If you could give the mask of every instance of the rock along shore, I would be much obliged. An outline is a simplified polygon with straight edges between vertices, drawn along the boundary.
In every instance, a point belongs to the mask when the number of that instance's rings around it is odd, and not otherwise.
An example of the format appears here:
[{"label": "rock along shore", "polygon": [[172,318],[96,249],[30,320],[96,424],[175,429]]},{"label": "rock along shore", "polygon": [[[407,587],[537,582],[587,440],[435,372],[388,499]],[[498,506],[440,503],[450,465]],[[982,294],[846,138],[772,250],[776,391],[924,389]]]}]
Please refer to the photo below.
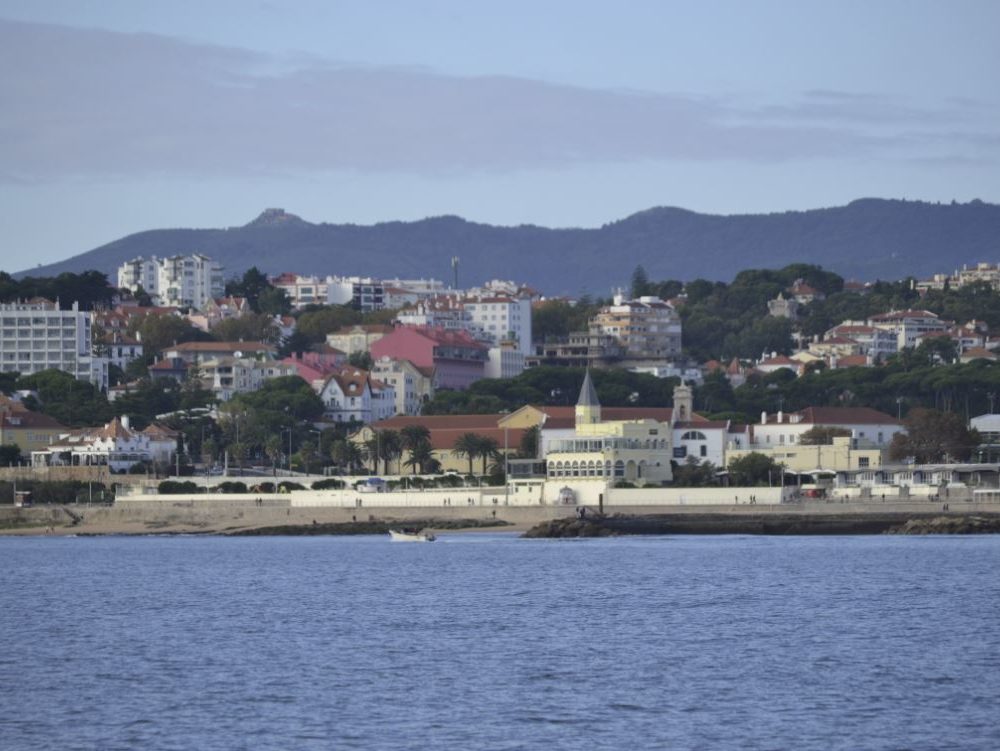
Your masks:
[{"label": "rock along shore", "polygon": [[1000,533],[1000,514],[957,514],[943,517],[939,513],[887,512],[861,514],[771,514],[756,516],[706,513],[702,514],[670,514],[593,516],[586,518],[559,518],[540,523],[523,533],[528,538],[602,537],[616,535],[744,534],[769,535],[969,534]]}]

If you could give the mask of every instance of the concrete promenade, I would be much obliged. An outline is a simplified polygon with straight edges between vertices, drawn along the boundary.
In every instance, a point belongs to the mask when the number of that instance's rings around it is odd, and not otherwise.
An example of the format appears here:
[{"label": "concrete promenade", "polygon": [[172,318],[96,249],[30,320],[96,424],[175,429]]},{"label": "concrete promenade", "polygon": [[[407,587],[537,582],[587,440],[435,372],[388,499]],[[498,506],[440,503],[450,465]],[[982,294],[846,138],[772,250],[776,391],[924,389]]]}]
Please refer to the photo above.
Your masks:
[{"label": "concrete promenade", "polygon": [[[577,514],[576,506],[453,505],[430,508],[425,506],[382,506],[376,507],[296,506],[286,494],[285,498],[208,500],[171,495],[168,500],[155,503],[120,501],[113,506],[79,505],[25,508],[0,507],[0,534],[68,535],[119,534],[209,533],[222,534],[267,527],[363,522],[404,523],[411,520],[433,525],[434,520],[453,523],[465,519],[477,523],[507,522],[500,530],[521,531],[539,523]],[[760,520],[797,517],[805,523],[825,517],[838,517],[850,526],[852,519],[860,525],[876,517],[899,519],[937,515],[1000,515],[999,503],[949,502],[947,512],[941,502],[880,502],[857,503],[810,501],[801,503],[759,504],[616,505],[604,508],[607,514],[658,516],[685,521],[695,531],[697,519],[732,520],[717,529],[737,533],[758,531]],[[587,505],[588,511],[596,511],[596,507]]]}]

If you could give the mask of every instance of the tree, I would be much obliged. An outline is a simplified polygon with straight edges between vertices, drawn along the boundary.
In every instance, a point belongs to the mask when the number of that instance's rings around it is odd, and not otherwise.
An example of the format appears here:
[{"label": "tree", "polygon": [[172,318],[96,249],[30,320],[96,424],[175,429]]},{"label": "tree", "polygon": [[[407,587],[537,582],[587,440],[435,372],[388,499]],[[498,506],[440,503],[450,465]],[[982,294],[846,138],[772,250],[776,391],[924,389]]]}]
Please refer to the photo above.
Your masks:
[{"label": "tree", "polygon": [[345,469],[347,474],[353,473],[362,462],[362,450],[356,443],[343,438],[332,441],[330,452],[332,460],[343,473]]},{"label": "tree", "polygon": [[468,460],[469,466],[468,474],[473,474],[473,460],[480,456],[481,440],[481,436],[475,433],[468,432],[459,436],[455,441],[453,445],[452,452],[456,457],[464,457]]},{"label": "tree", "polygon": [[21,450],[18,445],[13,443],[0,445],[0,467],[5,467],[10,465],[19,463],[21,458]]},{"label": "tree", "polygon": [[280,332],[272,317],[265,314],[250,313],[239,317],[232,317],[219,322],[212,330],[211,335],[218,341],[234,342],[239,341],[256,341],[274,344],[278,343]]},{"label": "tree", "polygon": [[912,457],[917,463],[966,461],[979,443],[978,432],[968,428],[959,416],[953,413],[923,408],[913,408],[904,420],[907,433],[897,433],[894,437],[889,450],[890,459],[900,460]]},{"label": "tree", "polygon": [[488,473],[487,466],[489,461],[496,459],[501,455],[497,440],[488,436],[479,436],[478,456],[482,459],[482,474],[485,475]]},{"label": "tree", "polygon": [[522,435],[519,445],[517,454],[519,458],[530,459],[537,458],[539,449],[539,443],[540,431],[539,426],[535,425],[527,429]]},{"label": "tree", "polygon": [[78,380],[71,375],[59,370],[46,370],[38,373],[22,376],[17,382],[17,388],[37,391],[37,400],[33,398],[26,399],[25,403],[28,408],[45,414],[70,427],[76,427],[100,425],[109,422],[112,416],[112,409],[105,396],[91,383]]},{"label": "tree", "polygon": [[203,341],[211,338],[208,335],[193,326],[186,319],[173,315],[166,314],[162,315],[148,314],[140,318],[135,318],[128,324],[128,333],[132,336],[138,335],[142,342],[144,350],[151,360],[152,356],[164,349],[176,344],[192,341]]},{"label": "tree", "polygon": [[631,288],[630,293],[633,300],[649,294],[650,289],[650,285],[647,273],[642,265],[637,265],[634,270],[631,279]]},{"label": "tree", "polygon": [[260,312],[259,305],[259,299],[263,293],[272,287],[266,276],[255,265],[244,273],[241,279],[233,279],[226,284],[225,291],[228,296],[240,296],[245,297],[253,312]]},{"label": "tree", "polygon": [[369,351],[360,350],[350,353],[348,360],[348,364],[354,367],[369,371],[373,368],[373,358]]},{"label": "tree", "polygon": [[688,456],[683,464],[673,469],[673,485],[680,487],[707,487],[717,485],[716,468],[710,461],[700,462],[695,456]]},{"label": "tree", "polygon": [[776,463],[772,458],[757,452],[752,452],[744,456],[731,460],[728,466],[730,484],[734,486],[766,486],[780,480],[780,474],[785,466]]},{"label": "tree", "polygon": [[434,468],[441,466],[433,456],[433,447],[428,439],[423,439],[409,447],[409,455],[404,465],[412,468],[413,473],[416,474],[418,467],[422,474],[434,471]]}]

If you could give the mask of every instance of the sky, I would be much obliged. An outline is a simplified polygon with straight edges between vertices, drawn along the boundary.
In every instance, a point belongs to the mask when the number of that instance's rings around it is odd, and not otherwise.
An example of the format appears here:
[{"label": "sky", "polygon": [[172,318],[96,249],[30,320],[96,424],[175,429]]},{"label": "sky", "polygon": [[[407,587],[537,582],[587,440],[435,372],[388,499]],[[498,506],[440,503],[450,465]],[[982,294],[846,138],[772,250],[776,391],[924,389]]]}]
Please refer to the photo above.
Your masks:
[{"label": "sky", "polygon": [[593,228],[654,206],[675,206],[713,214],[767,213],[841,205],[860,197],[1000,202],[1000,3],[993,0],[786,0],[621,0],[613,3],[582,0],[287,0],[0,0],[0,268],[13,272],[68,258],[131,233],[154,228],[239,226],[275,206],[314,222],[367,224],[450,214],[492,224]]}]

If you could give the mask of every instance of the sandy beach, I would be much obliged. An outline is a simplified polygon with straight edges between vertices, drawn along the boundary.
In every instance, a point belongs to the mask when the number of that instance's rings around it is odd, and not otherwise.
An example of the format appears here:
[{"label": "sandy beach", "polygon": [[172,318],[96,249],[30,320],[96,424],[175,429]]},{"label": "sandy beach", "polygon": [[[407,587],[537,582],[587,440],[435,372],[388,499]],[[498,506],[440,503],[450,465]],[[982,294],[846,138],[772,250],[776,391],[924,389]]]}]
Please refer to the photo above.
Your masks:
[{"label": "sandy beach", "polygon": [[[361,510],[329,507],[303,508],[263,507],[197,503],[156,506],[123,503],[113,506],[81,505],[22,508],[0,507],[0,535],[45,536],[201,534],[233,535],[257,532],[267,534],[356,534],[384,532],[388,526],[422,526],[436,532],[475,531],[523,532],[538,524],[576,515],[576,508],[564,506],[423,508],[386,508]],[[947,514],[957,517],[975,515],[1000,515],[1000,504],[951,503],[946,511],[939,503],[880,503],[858,504],[814,503],[767,506],[687,506],[615,508],[613,513],[642,520],[652,520],[650,524],[622,525],[622,531],[648,532],[652,528],[668,533],[697,534],[741,533],[870,534],[911,519]]]}]

